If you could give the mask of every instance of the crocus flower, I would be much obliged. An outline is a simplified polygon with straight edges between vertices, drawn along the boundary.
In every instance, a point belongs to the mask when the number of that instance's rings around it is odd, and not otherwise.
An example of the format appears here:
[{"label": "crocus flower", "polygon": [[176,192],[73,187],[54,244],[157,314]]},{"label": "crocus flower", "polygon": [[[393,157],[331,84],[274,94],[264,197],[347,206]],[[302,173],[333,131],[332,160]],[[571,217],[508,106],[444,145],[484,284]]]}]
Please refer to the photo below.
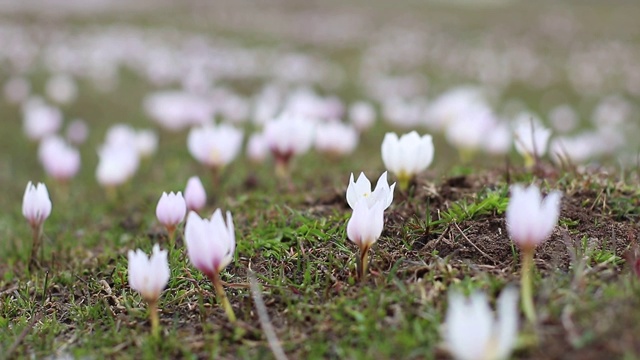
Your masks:
[{"label": "crocus flower", "polygon": [[511,189],[512,194],[506,212],[506,217],[507,229],[513,241],[523,250],[534,250],[537,246],[548,238],[557,224],[560,208],[561,193],[557,191],[552,191],[543,201],[539,189],[534,185],[525,188],[520,185],[514,185]]},{"label": "crocus flower", "polygon": [[28,221],[32,228],[40,227],[49,216],[52,208],[52,204],[45,184],[41,183],[34,185],[31,181],[27,185],[23,198],[22,212],[24,216]]},{"label": "crocus flower", "polygon": [[383,213],[385,208],[386,199],[380,199],[370,207],[366,201],[358,201],[355,205],[352,215],[347,225],[347,237],[358,246],[360,250],[360,255],[357,262],[358,268],[358,276],[360,280],[363,280],[367,272],[368,262],[367,254],[372,245],[376,242],[381,235],[383,229],[384,221]]},{"label": "crocus flower", "polygon": [[264,134],[268,147],[275,159],[276,163],[276,174],[282,178],[288,178],[289,165],[292,158],[307,152],[312,144],[313,140],[314,125],[310,119],[300,116],[295,116],[285,113],[277,118],[266,123],[264,129]]},{"label": "crocus flower", "polygon": [[159,244],[155,244],[153,248],[152,254],[149,258],[143,251],[139,249],[135,251],[129,249],[128,256],[128,272],[130,287],[141,294],[142,298],[149,302],[157,301],[162,291],[165,287],[169,279],[170,273],[168,263],[166,250],[160,250]]},{"label": "crocus flower", "polygon": [[56,74],[47,80],[45,87],[45,92],[50,99],[59,104],[65,105],[73,102],[77,98],[78,92],[77,84],[73,78],[66,74]]},{"label": "crocus flower", "polygon": [[184,194],[184,198],[186,203],[187,211],[193,211],[197,212],[201,210],[206,204],[207,195],[203,185],[199,177],[193,176],[188,179]]},{"label": "crocus flower", "polygon": [[69,145],[61,138],[57,136],[49,136],[40,143],[39,150],[39,159],[48,175],[60,182],[66,182],[76,175],[79,170],[81,161],[79,151]]},{"label": "crocus flower", "polygon": [[388,170],[395,174],[402,190],[406,190],[411,180],[420,172],[424,170],[433,162],[434,148],[431,135],[426,134],[420,137],[417,132],[413,131],[403,135],[399,139],[396,133],[387,133],[384,138],[381,149],[383,162]]},{"label": "crocus flower", "polygon": [[154,154],[157,149],[158,143],[158,135],[152,130],[138,130],[135,135],[135,146],[139,153],[140,157],[145,158],[149,157]]},{"label": "crocus flower", "polygon": [[371,104],[363,101],[359,101],[351,105],[349,109],[349,117],[352,123],[358,131],[362,133],[370,128],[375,122],[376,118],[376,114],[375,110]]},{"label": "crocus flower", "polygon": [[207,125],[200,127],[195,127],[190,130],[188,137],[188,149],[192,156],[200,163],[213,170],[218,170],[228,164],[237,157],[242,145],[243,132],[232,126],[224,124],[215,126]]},{"label": "crocus flower", "polygon": [[333,157],[338,157],[352,153],[356,148],[358,141],[358,133],[354,127],[338,122],[329,122],[317,126],[315,141],[315,148],[320,152]]},{"label": "crocus flower", "polygon": [[69,142],[76,145],[80,145],[84,143],[87,138],[89,133],[89,129],[85,121],[79,119],[75,119],[69,123],[66,129],[66,137]]},{"label": "crocus flower", "polygon": [[40,243],[44,221],[49,217],[52,208],[52,204],[45,184],[39,183],[35,187],[30,181],[27,185],[23,198],[22,211],[24,216],[31,226],[33,239],[32,248],[29,265],[34,264],[36,256]]},{"label": "crocus flower", "polygon": [[28,101],[23,108],[23,123],[24,131],[28,138],[32,140],[40,140],[57,132],[62,124],[62,114],[59,109],[45,104],[42,100],[36,99]]},{"label": "crocus flower", "polygon": [[160,223],[164,225],[169,234],[171,246],[173,249],[174,241],[175,228],[184,220],[187,208],[185,200],[181,192],[175,193],[172,192],[168,194],[164,191],[161,197],[157,204],[156,211],[156,215]]},{"label": "crocus flower", "polygon": [[444,336],[448,349],[455,359],[462,360],[498,360],[508,358],[512,351],[516,341],[518,332],[518,314],[517,309],[518,295],[517,290],[508,287],[502,293],[497,302],[497,319],[492,313],[485,295],[479,292],[472,294],[470,298],[466,298],[460,294],[455,292],[450,293],[444,332]]},{"label": "crocus flower", "polygon": [[113,190],[118,186],[123,184],[133,176],[139,167],[139,155],[136,148],[131,144],[127,146],[123,145],[118,146],[109,144],[102,147],[99,151],[99,159],[98,166],[96,170],[96,177],[99,184],[105,188]]},{"label": "crocus flower", "polygon": [[139,292],[143,299],[148,302],[150,309],[150,315],[152,327],[152,333],[157,337],[159,329],[159,321],[157,311],[157,303],[162,291],[167,285],[170,275],[166,250],[160,250],[159,245],[154,245],[152,254],[149,259],[146,254],[140,249],[134,251],[129,249],[128,256],[128,277],[131,288]]},{"label": "crocus flower", "polygon": [[519,247],[521,251],[522,263],[521,283],[523,311],[531,323],[535,323],[535,311],[533,300],[531,274],[535,248],[549,237],[557,223],[560,210],[560,201],[561,195],[558,191],[551,192],[543,201],[539,190],[534,184],[526,189],[519,185],[514,185],[512,189],[512,195],[506,211],[506,217],[507,229],[512,239]]},{"label": "crocus flower", "polygon": [[185,240],[189,257],[192,264],[212,281],[217,294],[231,322],[235,322],[235,315],[226,295],[220,279],[219,272],[223,270],[232,260],[235,252],[235,236],[233,220],[230,212],[226,212],[226,225],[223,218],[221,210],[217,209],[210,219],[203,219],[194,212],[190,212],[188,216],[185,232]]},{"label": "crocus flower", "polygon": [[269,148],[265,138],[262,133],[254,133],[248,138],[246,153],[249,160],[255,163],[260,163],[264,161],[269,154]]},{"label": "crocus flower", "polygon": [[377,182],[376,187],[372,192],[371,187],[371,183],[364,173],[361,172],[356,182],[352,172],[346,194],[346,198],[349,205],[352,209],[355,209],[356,204],[361,201],[365,201],[370,208],[377,202],[382,201],[385,210],[387,209],[393,201],[393,192],[396,184],[394,182],[390,187],[387,180],[387,172],[385,171],[379,178]]}]

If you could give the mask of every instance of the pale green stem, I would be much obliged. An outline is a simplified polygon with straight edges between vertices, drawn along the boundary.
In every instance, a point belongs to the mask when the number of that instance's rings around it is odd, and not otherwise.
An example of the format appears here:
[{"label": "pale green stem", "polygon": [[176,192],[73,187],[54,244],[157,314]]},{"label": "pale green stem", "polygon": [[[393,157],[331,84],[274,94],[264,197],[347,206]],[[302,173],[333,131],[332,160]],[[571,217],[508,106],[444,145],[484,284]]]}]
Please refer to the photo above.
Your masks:
[{"label": "pale green stem", "polygon": [[169,250],[172,251],[175,249],[176,228],[175,226],[167,226],[167,230],[169,239]]},{"label": "pale green stem", "polygon": [[358,279],[360,282],[364,282],[368,272],[368,267],[369,259],[368,254],[369,246],[367,246],[360,249],[360,251],[359,256],[357,260],[357,271]]},{"label": "pale green stem", "polygon": [[531,170],[529,169],[533,169],[536,164],[536,160],[535,157],[529,154],[525,154],[524,156],[525,168]]},{"label": "pale green stem", "polygon": [[220,278],[219,274],[215,271],[210,278],[214,286],[219,302],[223,307],[228,318],[231,323],[236,323],[236,317],[232,307],[227,297]]},{"label": "pale green stem", "polygon": [[159,317],[158,315],[157,300],[155,301],[149,301],[149,313],[151,325],[151,330],[152,336],[156,339],[158,339],[160,334]]},{"label": "pale green stem", "polygon": [[398,176],[398,183],[399,187],[402,192],[406,192],[409,188],[411,180],[411,177],[405,176]]},{"label": "pale green stem", "polygon": [[116,203],[118,198],[117,189],[115,186],[107,186],[105,189],[107,200],[111,203]]},{"label": "pale green stem", "polygon": [[461,163],[465,165],[470,163],[475,155],[475,151],[474,149],[464,148],[460,148],[459,150],[459,154],[461,161]]},{"label": "pale green stem", "polygon": [[533,266],[533,257],[535,249],[523,249],[521,255],[521,267],[522,265],[521,274],[521,288],[522,306],[526,317],[531,324],[536,324],[536,315],[533,300],[532,276]]}]

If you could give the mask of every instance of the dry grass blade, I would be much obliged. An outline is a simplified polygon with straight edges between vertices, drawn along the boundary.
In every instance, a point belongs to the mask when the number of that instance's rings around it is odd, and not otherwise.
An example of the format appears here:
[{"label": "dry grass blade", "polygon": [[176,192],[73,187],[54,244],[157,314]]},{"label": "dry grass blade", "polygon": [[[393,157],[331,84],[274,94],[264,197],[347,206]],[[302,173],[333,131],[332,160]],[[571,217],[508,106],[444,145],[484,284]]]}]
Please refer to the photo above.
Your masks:
[{"label": "dry grass blade", "polygon": [[249,270],[249,279],[252,297],[255,303],[261,327],[267,339],[270,348],[274,356],[278,360],[286,360],[288,359],[282,348],[281,344],[270,321],[266,306],[262,297],[260,286],[253,272]]}]

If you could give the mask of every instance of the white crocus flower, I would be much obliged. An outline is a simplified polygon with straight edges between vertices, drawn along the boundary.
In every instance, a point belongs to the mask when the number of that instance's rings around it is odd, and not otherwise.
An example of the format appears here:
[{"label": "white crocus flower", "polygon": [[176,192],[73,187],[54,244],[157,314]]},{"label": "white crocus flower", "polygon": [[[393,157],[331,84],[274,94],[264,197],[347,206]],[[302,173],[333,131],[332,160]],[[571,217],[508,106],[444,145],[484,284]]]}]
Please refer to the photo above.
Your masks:
[{"label": "white crocus flower", "polygon": [[368,251],[381,235],[384,225],[384,202],[387,199],[383,199],[374,203],[370,208],[366,201],[359,201],[354,207],[350,220],[348,221],[346,230],[348,238],[359,247],[360,253],[357,264],[358,272],[358,278],[362,281],[367,274],[368,260]]},{"label": "white crocus flower", "polygon": [[235,127],[224,124],[216,126],[207,125],[200,127],[196,127],[192,128],[188,136],[188,148],[190,153],[196,160],[209,168],[216,169],[222,168],[236,158],[242,146],[243,132]]},{"label": "white crocus flower", "polygon": [[169,279],[170,273],[167,258],[167,250],[160,250],[158,243],[154,245],[152,254],[150,258],[140,249],[134,251],[129,249],[128,256],[128,272],[130,287],[141,294],[142,298],[149,302],[156,302]]},{"label": "white crocus flower", "polygon": [[518,332],[518,293],[516,289],[508,288],[503,291],[497,302],[497,319],[490,309],[486,296],[482,293],[477,292],[466,298],[460,294],[454,292],[449,295],[449,303],[445,323],[444,336],[448,349],[454,358],[460,360],[497,360],[509,358],[516,341]]},{"label": "white crocus flower", "polygon": [[354,179],[353,172],[350,176],[349,184],[347,189],[346,196],[347,201],[350,207],[354,209],[357,203],[364,200],[370,208],[377,202],[382,201],[385,210],[389,207],[393,200],[395,186],[394,182],[390,187],[387,180],[387,172],[385,171],[378,179],[375,189],[371,191],[371,183],[364,173],[360,173],[358,178],[355,182]]},{"label": "white crocus flower", "polygon": [[512,239],[520,248],[533,249],[548,238],[557,224],[560,208],[561,193],[557,191],[553,191],[543,200],[539,190],[534,184],[526,188],[520,185],[514,185],[511,190],[512,194],[506,212],[506,219],[507,229]]},{"label": "white crocus flower", "polygon": [[384,138],[381,149],[383,162],[388,170],[395,174],[402,190],[406,190],[410,182],[419,172],[423,171],[432,163],[434,154],[434,148],[431,135],[419,136],[417,132],[413,131],[400,137],[393,133],[387,133]]}]

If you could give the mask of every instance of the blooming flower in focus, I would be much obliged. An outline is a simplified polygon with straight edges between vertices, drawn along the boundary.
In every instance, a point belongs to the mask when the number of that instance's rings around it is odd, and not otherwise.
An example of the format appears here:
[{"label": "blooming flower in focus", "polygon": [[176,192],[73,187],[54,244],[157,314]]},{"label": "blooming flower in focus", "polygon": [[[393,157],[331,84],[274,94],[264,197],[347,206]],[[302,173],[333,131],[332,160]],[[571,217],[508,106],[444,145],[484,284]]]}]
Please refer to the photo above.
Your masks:
[{"label": "blooming flower in focus", "polygon": [[159,246],[157,243],[153,248],[152,255],[148,258],[146,254],[140,249],[134,251],[129,249],[128,256],[128,277],[131,288],[135,290],[141,294],[142,298],[149,302],[155,302],[167,284],[170,276],[166,250],[160,250]]},{"label": "blooming flower in focus", "polygon": [[223,218],[221,210],[217,209],[210,219],[202,219],[194,212],[190,212],[187,219],[185,234],[185,240],[187,247],[189,257],[192,264],[206,275],[211,278],[215,272],[216,275],[232,261],[235,249],[235,237],[233,220],[230,212],[226,212],[226,225]]},{"label": "blooming flower in focus", "polygon": [[241,148],[243,135],[242,131],[230,125],[222,124],[216,126],[206,125],[199,127],[195,127],[190,130],[188,137],[188,149],[192,156],[199,162],[212,169],[219,169],[230,163],[238,154]]},{"label": "blooming flower in focus", "polygon": [[205,207],[207,197],[206,192],[200,178],[196,176],[192,176],[192,177],[188,179],[184,194],[185,204],[186,202],[187,211],[193,211],[197,212],[201,210]]},{"label": "blooming flower in focus", "polygon": [[420,137],[417,132],[413,131],[403,135],[399,139],[396,133],[387,133],[384,138],[381,149],[383,161],[387,169],[397,176],[401,189],[406,190],[410,182],[416,174],[426,169],[432,163],[434,154],[434,148],[431,135],[426,134]]},{"label": "blooming flower in focus", "polygon": [[329,122],[317,126],[315,141],[315,147],[319,152],[334,156],[340,156],[352,153],[356,147],[358,142],[358,133],[354,127],[338,122]]},{"label": "blooming flower in focus", "polygon": [[45,184],[41,183],[34,185],[31,181],[27,185],[23,198],[22,211],[24,216],[28,221],[32,228],[39,228],[49,216],[52,208],[52,204]]},{"label": "blooming flower in focus", "polygon": [[42,182],[35,186],[30,182],[27,185],[23,198],[22,211],[24,216],[30,224],[32,231],[33,239],[29,264],[30,268],[36,261],[36,256],[40,246],[44,221],[48,218],[51,212],[52,206],[46,186]]},{"label": "blooming flower in focus", "polygon": [[384,212],[386,199],[381,199],[369,207],[367,201],[358,201],[353,210],[352,215],[347,224],[347,237],[358,246],[360,251],[360,255],[357,262],[358,277],[362,282],[367,274],[368,262],[368,251],[381,235],[384,224]]},{"label": "blooming flower in focus", "polygon": [[236,322],[236,317],[232,307],[225,293],[219,273],[223,269],[232,261],[235,250],[235,236],[233,220],[230,212],[226,212],[226,225],[220,209],[217,209],[210,219],[202,219],[194,212],[190,212],[188,216],[185,232],[185,240],[189,257],[192,264],[210,279],[214,286],[218,298],[231,322]]},{"label": "blooming flower in focus", "polygon": [[70,146],[61,138],[57,136],[50,136],[43,140],[40,144],[38,153],[39,159],[48,175],[57,180],[63,182],[67,181],[76,175],[80,167],[80,154],[78,150]]},{"label": "blooming flower in focus", "polygon": [[502,293],[497,302],[497,320],[493,315],[485,295],[479,292],[473,293],[469,299],[458,293],[452,292],[449,296],[449,302],[445,321],[444,336],[448,349],[455,359],[462,360],[498,360],[508,358],[512,351],[516,341],[518,332],[518,294],[516,289],[506,288]]},{"label": "blooming flower in focus", "polygon": [[371,183],[364,173],[361,173],[355,183],[353,173],[351,174],[346,194],[347,202],[353,210],[359,201],[365,201],[369,207],[371,207],[381,200],[384,209],[389,207],[393,200],[393,192],[396,184],[394,182],[390,187],[387,180],[387,172],[385,171],[379,178],[377,182],[376,187],[372,192],[371,187]]},{"label": "blooming flower in focus", "polygon": [[532,270],[534,266],[534,258],[535,248],[549,237],[557,223],[560,210],[560,202],[561,194],[556,191],[552,192],[543,201],[539,190],[534,184],[525,189],[519,185],[514,185],[512,189],[512,194],[506,212],[507,229],[512,240],[520,247],[521,257],[521,285],[523,310],[530,323],[535,324],[536,318],[533,294]]},{"label": "blooming flower in focus", "polygon": [[162,291],[167,285],[170,275],[170,270],[168,265],[167,250],[160,250],[158,243],[153,248],[152,254],[149,259],[146,254],[141,250],[133,251],[129,249],[128,256],[128,277],[131,288],[139,292],[144,300],[148,302],[150,310],[150,317],[152,328],[152,334],[157,338],[159,334],[159,320],[157,308],[158,300]]},{"label": "blooming flower in focus", "polygon": [[161,197],[157,204],[156,211],[156,215],[160,223],[162,223],[169,230],[170,234],[175,228],[179,224],[184,220],[186,213],[186,203],[181,192],[175,193],[172,192],[168,194],[164,191]]},{"label": "blooming flower in focus", "polygon": [[507,229],[512,239],[520,248],[529,249],[533,249],[549,237],[557,223],[560,210],[560,205],[561,193],[557,191],[552,191],[543,201],[539,189],[534,185],[525,188],[520,185],[514,185],[512,188],[512,194],[506,212],[506,217]]}]

